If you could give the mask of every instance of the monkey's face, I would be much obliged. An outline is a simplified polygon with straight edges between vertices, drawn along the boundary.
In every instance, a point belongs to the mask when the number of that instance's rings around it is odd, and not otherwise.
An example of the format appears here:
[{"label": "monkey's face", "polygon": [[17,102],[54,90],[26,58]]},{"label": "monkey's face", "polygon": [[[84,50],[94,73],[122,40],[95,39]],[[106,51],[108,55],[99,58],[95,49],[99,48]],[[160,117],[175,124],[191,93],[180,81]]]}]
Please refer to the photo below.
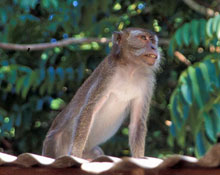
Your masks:
[{"label": "monkey's face", "polygon": [[146,31],[139,30],[137,29],[138,30],[133,30],[129,31],[127,39],[127,45],[129,52],[130,56],[129,57],[136,60],[133,60],[138,63],[142,63],[147,65],[150,66],[154,66],[158,61],[160,56],[158,51],[158,47],[157,44],[158,40],[157,36],[150,32]]},{"label": "monkey's face", "polygon": [[144,66],[150,67],[156,70],[159,66],[160,60],[160,54],[158,50],[158,39],[156,35],[149,31],[144,29],[138,28],[128,28],[124,30],[119,32],[114,32],[112,39],[113,45],[112,51],[112,55],[116,58],[117,58],[121,57],[124,61],[125,62],[132,62],[139,65]]}]

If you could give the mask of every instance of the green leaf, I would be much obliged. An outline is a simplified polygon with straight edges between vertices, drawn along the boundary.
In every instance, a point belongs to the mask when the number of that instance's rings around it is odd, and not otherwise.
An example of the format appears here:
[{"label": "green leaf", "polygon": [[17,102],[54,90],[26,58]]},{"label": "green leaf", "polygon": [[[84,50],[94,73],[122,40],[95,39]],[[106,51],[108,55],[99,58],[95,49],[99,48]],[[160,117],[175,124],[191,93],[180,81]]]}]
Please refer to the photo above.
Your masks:
[{"label": "green leaf", "polygon": [[70,68],[66,68],[65,71],[69,80],[73,80],[74,78],[74,72],[73,68],[69,67]]},{"label": "green leaf", "polygon": [[203,137],[201,132],[199,132],[196,137],[196,147],[198,151],[199,155],[204,155],[206,151],[206,149],[204,144]]},{"label": "green leaf", "polygon": [[175,40],[176,42],[178,47],[181,47],[182,45],[182,34],[180,29],[178,29],[175,34],[175,36],[174,34]]},{"label": "green leaf", "polygon": [[62,68],[60,67],[59,66],[56,70],[57,75],[59,76],[60,80],[63,80],[64,78],[64,72]]},{"label": "green leaf", "polygon": [[8,80],[11,84],[15,84],[17,77],[17,71],[14,69],[12,69],[9,74],[9,76]]},{"label": "green leaf", "polygon": [[176,128],[177,129],[181,128],[182,124],[182,119],[181,121],[180,114],[178,108],[178,103],[179,99],[178,101],[179,96],[176,96],[175,93],[174,91],[174,93],[171,97],[171,110],[172,108],[171,112],[171,116],[174,124],[175,124]]},{"label": "green leaf", "polygon": [[183,41],[185,45],[185,46],[189,46],[190,42],[190,33],[191,33],[190,29],[190,25],[187,23],[185,24],[184,25],[181,29],[182,30],[181,33],[183,37]]},{"label": "green leaf", "polygon": [[219,133],[220,135],[220,116],[219,118],[220,110],[220,104],[215,104],[213,107],[213,111],[214,115],[213,113],[214,117],[215,115],[215,119],[214,123],[216,127],[216,137]]},{"label": "green leaf", "polygon": [[209,75],[210,75],[208,71],[207,64],[206,66],[205,62],[201,62],[199,65],[200,69],[202,73],[202,76],[204,80],[206,85],[209,85],[210,84],[210,80]]},{"label": "green leaf", "polygon": [[176,48],[176,45],[175,40],[173,37],[170,41],[168,51],[168,55],[172,57],[173,57],[174,52]]},{"label": "green leaf", "polygon": [[188,104],[189,105],[193,104],[192,103],[192,96],[189,86],[188,86],[185,84],[184,83],[181,87],[181,91],[183,96],[185,100]]},{"label": "green leaf", "polygon": [[4,122],[4,118],[2,114],[0,112],[0,123],[3,123]]},{"label": "green leaf", "polygon": [[185,129],[185,125],[183,125],[183,127],[179,129],[179,132],[177,134],[177,139],[178,137],[177,141],[178,145],[182,147],[180,148],[184,148],[185,144],[186,134]]},{"label": "green leaf", "polygon": [[202,101],[201,101],[204,107],[204,105],[205,105],[207,101],[209,96],[208,87],[210,84],[205,84],[204,78],[203,77],[202,72],[199,66],[196,68],[196,72],[197,82],[199,86],[198,85],[199,90],[199,94],[203,94],[201,95],[200,96]]},{"label": "green leaf", "polygon": [[[218,83],[218,79],[216,71],[216,68],[214,64],[210,59],[210,61],[206,60],[208,61],[205,61],[205,63],[208,69],[209,79],[210,77],[210,82],[216,84]],[[211,88],[210,85],[209,88]]]},{"label": "green leaf", "polygon": [[197,47],[200,43],[199,27],[199,24],[197,20],[193,20],[191,23],[192,38],[192,40],[195,46]]},{"label": "green leaf", "polygon": [[65,82],[65,77],[63,68],[59,67],[56,69],[56,74],[57,74],[60,80],[58,84],[57,82],[57,87],[56,85],[57,89],[60,89],[64,86]]},{"label": "green leaf", "polygon": [[189,116],[189,111],[190,107],[185,101],[183,98],[183,96],[180,96],[181,98],[179,102],[180,102],[181,109],[183,118],[183,121],[187,119]]},{"label": "green leaf", "polygon": [[25,78],[25,76],[23,76],[17,80],[16,85],[16,93],[19,94],[23,86]]},{"label": "green leaf", "polygon": [[55,71],[53,67],[49,67],[47,72],[48,72],[49,79],[48,86],[47,90],[49,94],[51,94],[53,90],[55,81]]},{"label": "green leaf", "polygon": [[174,124],[172,123],[170,127],[170,131],[174,138],[175,136],[176,138],[176,129]]},{"label": "green leaf", "polygon": [[55,79],[55,72],[54,68],[50,66],[51,67],[49,67],[47,72],[48,72],[49,81],[50,83],[54,83]]},{"label": "green leaf", "polygon": [[81,63],[78,68],[77,71],[77,78],[79,82],[81,82],[84,76],[85,66],[85,64]]},{"label": "green leaf", "polygon": [[0,108],[0,114],[3,116],[7,116],[8,114],[6,110],[1,107]]},{"label": "green leaf", "polygon": [[59,4],[58,0],[52,0],[50,1],[52,5],[56,10],[59,6]]},{"label": "green leaf", "polygon": [[37,101],[36,109],[37,111],[41,111],[43,108],[44,100],[40,99]]},{"label": "green leaf", "polygon": [[210,18],[207,23],[206,26],[206,33],[208,37],[212,38],[213,36],[212,32],[213,18]]},{"label": "green leaf", "polygon": [[44,80],[45,80],[46,73],[44,68],[41,68],[40,71],[39,83],[40,83]]},{"label": "green leaf", "polygon": [[192,67],[190,66],[188,69],[189,76],[192,84],[193,95],[199,107],[201,108],[203,107],[202,100],[199,93],[199,88],[196,76],[196,70]]},{"label": "green leaf", "polygon": [[32,71],[30,79],[31,79],[31,81],[30,85],[32,86],[34,92],[38,86],[39,86],[41,82],[39,78],[39,71],[38,70],[36,71]]},{"label": "green leaf", "polygon": [[28,74],[27,74],[24,79],[24,83],[23,81],[24,85],[22,91],[22,98],[24,98],[25,99],[30,88],[31,82],[31,78],[30,80],[31,76]]},{"label": "green leaf", "polygon": [[49,8],[50,6],[50,1],[48,0],[42,0],[41,2],[43,7],[45,8]]},{"label": "green leaf", "polygon": [[39,92],[41,96],[44,95],[48,87],[48,82],[44,82],[41,86]]},{"label": "green leaf", "polygon": [[4,25],[7,21],[8,17],[7,16],[7,12],[4,8],[0,8],[0,20]]},{"label": "green leaf", "polygon": [[216,141],[215,123],[214,124],[213,116],[208,115],[205,113],[204,112],[205,126],[205,130],[209,139],[215,143]]},{"label": "green leaf", "polygon": [[216,32],[218,40],[220,40],[220,15],[219,15],[216,29]]},{"label": "green leaf", "polygon": [[212,33],[216,33],[217,26],[218,22],[218,16],[217,16],[213,18],[212,31]]},{"label": "green leaf", "polygon": [[21,125],[22,117],[20,111],[16,117],[15,124],[15,126],[19,127]]},{"label": "green leaf", "polygon": [[21,2],[20,2],[22,7],[25,8],[30,8],[28,7],[35,8],[36,4],[37,4],[38,0],[21,0]]},{"label": "green leaf", "polygon": [[24,66],[18,66],[18,71],[20,71],[26,73],[30,73],[32,71],[31,68]]}]

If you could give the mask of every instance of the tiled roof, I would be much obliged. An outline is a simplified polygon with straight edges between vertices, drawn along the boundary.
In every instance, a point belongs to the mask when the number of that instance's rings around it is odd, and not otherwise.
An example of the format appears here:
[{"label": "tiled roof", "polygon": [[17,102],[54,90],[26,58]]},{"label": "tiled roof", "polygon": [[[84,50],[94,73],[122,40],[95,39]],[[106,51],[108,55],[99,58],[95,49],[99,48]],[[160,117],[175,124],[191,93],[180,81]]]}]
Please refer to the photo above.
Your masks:
[{"label": "tiled roof", "polygon": [[[171,169],[208,169],[217,169],[220,174],[220,144],[216,144],[202,159],[197,159],[193,157],[178,155],[174,155],[163,160],[156,158],[148,157],[141,159],[127,157],[123,158],[119,158],[108,156],[103,156],[93,160],[89,161],[75,157],[71,156],[65,156],[55,159],[53,159],[38,155],[29,153],[25,153],[18,156],[18,157],[3,153],[0,153],[0,174],[8,169],[8,172],[11,167],[17,167],[25,169],[26,168],[32,168],[36,169],[38,168],[61,169],[65,172],[65,167],[69,171],[71,167],[74,170],[79,170],[83,172],[90,173],[98,174],[107,172],[111,174],[111,172],[125,172],[139,169],[144,171],[142,172],[146,172],[148,171],[154,174],[156,174],[162,170]],[[4,171],[2,170],[4,166]]]}]

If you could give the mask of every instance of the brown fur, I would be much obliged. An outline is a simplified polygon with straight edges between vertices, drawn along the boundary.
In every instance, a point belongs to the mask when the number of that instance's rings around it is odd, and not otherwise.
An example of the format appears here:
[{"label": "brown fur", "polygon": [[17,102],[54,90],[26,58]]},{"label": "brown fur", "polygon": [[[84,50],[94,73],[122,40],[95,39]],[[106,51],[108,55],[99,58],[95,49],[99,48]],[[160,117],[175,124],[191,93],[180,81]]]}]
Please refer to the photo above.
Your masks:
[{"label": "brown fur", "polygon": [[[158,69],[159,61],[159,52],[152,47],[151,41],[142,41],[138,38],[137,34],[153,35],[155,37],[152,33],[146,30],[137,28],[128,28],[122,32],[113,34],[113,48],[111,54],[105,58],[78,90],[73,98],[67,106],[58,115],[53,122],[44,142],[43,147],[43,155],[55,158],[64,155],[72,155],[85,158],[93,158],[104,153],[98,146],[113,135],[116,131],[129,111],[131,111],[131,116],[129,128],[129,143],[131,148],[132,156],[137,157],[144,157],[144,152],[146,131],[147,129],[146,124],[151,98],[153,93],[155,78],[154,72]],[[152,59],[145,56],[149,52],[158,54],[158,58],[153,66],[148,66],[148,58],[152,63]]]}]

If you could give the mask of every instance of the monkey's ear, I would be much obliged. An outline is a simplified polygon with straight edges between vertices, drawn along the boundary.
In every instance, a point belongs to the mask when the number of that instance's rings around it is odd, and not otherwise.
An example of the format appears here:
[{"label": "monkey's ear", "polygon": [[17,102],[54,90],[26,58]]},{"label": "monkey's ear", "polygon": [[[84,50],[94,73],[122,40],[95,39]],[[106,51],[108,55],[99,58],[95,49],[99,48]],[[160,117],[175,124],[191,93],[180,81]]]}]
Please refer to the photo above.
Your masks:
[{"label": "monkey's ear", "polygon": [[112,41],[113,45],[112,50],[112,55],[115,57],[119,57],[120,56],[121,48],[121,44],[120,46],[122,37],[122,31],[117,32],[119,31],[115,32],[114,32],[112,36]]},{"label": "monkey's ear", "polygon": [[119,45],[122,38],[122,33],[124,32],[120,31],[117,31],[113,32],[112,38],[112,42],[114,46],[115,44],[118,45]]}]

